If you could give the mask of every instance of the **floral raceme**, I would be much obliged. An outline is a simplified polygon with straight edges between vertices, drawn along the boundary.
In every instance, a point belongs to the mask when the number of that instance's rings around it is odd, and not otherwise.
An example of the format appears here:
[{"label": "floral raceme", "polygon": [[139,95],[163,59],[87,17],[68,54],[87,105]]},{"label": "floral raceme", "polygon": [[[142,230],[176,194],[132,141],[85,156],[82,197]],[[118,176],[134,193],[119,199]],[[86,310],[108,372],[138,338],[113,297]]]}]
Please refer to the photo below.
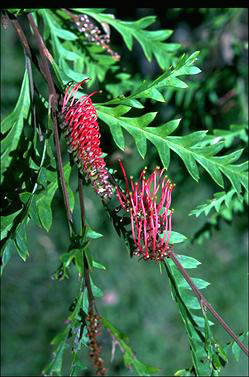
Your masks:
[{"label": "floral raceme", "polygon": [[80,82],[75,84],[71,83],[68,86],[64,97],[62,109],[62,116],[63,120],[62,125],[63,130],[66,137],[69,150],[73,155],[75,160],[88,182],[89,180],[97,194],[103,198],[108,198],[112,196],[113,188],[109,181],[109,174],[106,168],[106,164],[102,155],[102,151],[100,147],[100,134],[97,119],[97,113],[95,108],[92,103],[91,96],[97,92],[94,92],[87,96],[83,96],[77,100],[75,98],[78,91],[81,86],[86,80]]},{"label": "floral raceme", "polygon": [[146,179],[146,167],[142,172],[140,176],[140,181],[135,183],[131,176],[129,181],[121,161],[119,161],[123,172],[126,186],[125,192],[119,187],[117,187],[117,192],[122,209],[129,213],[131,224],[132,235],[135,247],[132,254],[140,256],[145,260],[161,260],[166,256],[170,246],[170,240],[172,224],[172,215],[173,211],[170,207],[171,203],[171,196],[174,185],[165,173],[165,169],[155,168],[152,174]]}]

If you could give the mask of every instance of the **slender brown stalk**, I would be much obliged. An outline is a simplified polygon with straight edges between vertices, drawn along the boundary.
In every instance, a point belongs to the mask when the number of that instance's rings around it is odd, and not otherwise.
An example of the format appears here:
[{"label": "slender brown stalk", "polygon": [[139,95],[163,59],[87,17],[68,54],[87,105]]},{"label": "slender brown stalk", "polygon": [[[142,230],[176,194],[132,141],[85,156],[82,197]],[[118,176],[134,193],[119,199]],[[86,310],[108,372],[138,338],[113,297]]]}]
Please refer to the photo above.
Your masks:
[{"label": "slender brown stalk", "polygon": [[78,174],[78,180],[79,196],[80,204],[81,214],[82,228],[86,227],[85,226],[85,214],[84,201],[83,190],[82,183],[82,179],[79,171]]},{"label": "slender brown stalk", "polygon": [[[90,280],[90,274],[88,262],[85,253],[84,254],[84,275],[85,285],[87,289],[88,295],[89,307],[93,308],[94,304],[94,297],[92,291]],[[84,229],[85,225],[85,217],[84,198],[83,193],[82,180],[80,174],[80,172],[78,172],[78,179],[79,197],[81,213],[82,230]]]},{"label": "slender brown stalk", "polygon": [[[89,265],[85,253],[84,254],[84,284],[87,290],[89,307],[88,310],[88,315],[86,319],[89,323],[87,326],[87,335],[89,338],[89,355],[92,360],[94,366],[96,370],[96,376],[102,376],[106,374],[106,368],[104,368],[104,364],[103,360],[100,355],[101,348],[97,342],[96,336],[100,334],[101,326],[100,316],[94,313],[94,302],[95,302],[91,286]],[[79,197],[81,213],[82,229],[83,230],[85,226],[85,213],[83,192],[82,181],[81,176],[79,171],[78,173],[78,179]]]},{"label": "slender brown stalk", "polygon": [[24,51],[25,55],[33,62],[40,71],[45,78],[46,78],[45,72],[43,67],[42,62],[37,60],[35,55],[33,54],[26,37],[24,33],[20,24],[16,18],[12,15],[10,19],[11,23],[15,29],[18,36],[22,44]]},{"label": "slender brown stalk", "polygon": [[171,249],[168,253],[168,256],[174,263],[185,279],[200,302],[201,306],[205,309],[206,307],[211,313],[218,321],[225,330],[234,340],[245,354],[249,357],[249,352],[247,347],[242,343],[238,337],[215,310],[213,308],[193,282],[192,280],[174,254]]},{"label": "slender brown stalk", "polygon": [[63,193],[64,200],[66,208],[67,218],[69,228],[70,236],[72,235],[73,227],[72,218],[72,214],[70,208],[68,192],[67,192],[64,174],[61,152],[60,146],[58,129],[56,112],[58,103],[58,97],[53,81],[50,71],[48,61],[50,54],[46,47],[37,27],[36,27],[35,23],[31,14],[28,14],[28,19],[31,25],[34,32],[35,39],[36,39],[41,58],[43,69],[44,67],[44,74],[46,78],[48,84],[49,94],[49,103],[51,104],[53,124],[54,128],[54,136],[58,167],[59,175],[60,180]]}]

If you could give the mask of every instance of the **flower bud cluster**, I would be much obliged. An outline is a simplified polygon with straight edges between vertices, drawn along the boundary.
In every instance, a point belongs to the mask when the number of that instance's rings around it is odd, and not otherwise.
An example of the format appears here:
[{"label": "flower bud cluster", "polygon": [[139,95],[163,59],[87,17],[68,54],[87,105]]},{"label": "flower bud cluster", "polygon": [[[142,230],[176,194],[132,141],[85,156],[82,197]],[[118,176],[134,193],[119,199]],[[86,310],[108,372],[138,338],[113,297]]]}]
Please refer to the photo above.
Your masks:
[{"label": "flower bud cluster", "polygon": [[79,31],[84,33],[84,35],[88,41],[97,44],[95,45],[99,45],[102,47],[111,55],[113,59],[117,61],[120,60],[120,56],[117,52],[113,51],[109,45],[110,41],[109,35],[105,33],[102,33],[100,29],[92,22],[86,14],[83,14],[78,16],[74,16],[74,21]]},{"label": "flower bud cluster", "polygon": [[101,325],[100,318],[98,315],[94,314],[92,309],[89,309],[89,313],[87,317],[86,316],[86,321],[90,323],[87,326],[87,335],[89,338],[89,355],[93,362],[93,364],[96,369],[96,375],[98,376],[102,376],[106,374],[106,368],[104,368],[104,364],[103,360],[100,356],[100,352],[101,348],[98,344],[96,338],[97,336],[101,334]]}]

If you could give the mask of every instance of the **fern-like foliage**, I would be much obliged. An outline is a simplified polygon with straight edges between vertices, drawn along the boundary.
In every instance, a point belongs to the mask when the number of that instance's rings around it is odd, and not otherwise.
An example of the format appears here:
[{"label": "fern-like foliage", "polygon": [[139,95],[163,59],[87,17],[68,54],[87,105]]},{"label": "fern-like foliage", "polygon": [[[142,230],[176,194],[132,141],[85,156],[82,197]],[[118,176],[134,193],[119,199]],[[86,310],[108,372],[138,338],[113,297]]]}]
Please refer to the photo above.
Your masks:
[{"label": "fern-like foliage", "polygon": [[212,199],[210,199],[204,204],[199,205],[196,209],[192,210],[189,215],[194,215],[198,217],[203,213],[207,216],[213,208],[217,212],[222,214],[224,212],[225,208],[232,210],[233,209],[238,210],[243,208],[243,199],[248,202],[248,196],[245,192],[244,198],[241,196],[235,198],[234,195],[236,193],[235,189],[232,189],[227,192],[219,192],[215,193]]},{"label": "fern-like foliage", "polygon": [[[234,189],[231,189],[228,193],[222,192],[214,194],[213,200],[208,200],[207,203],[200,205],[195,209],[191,211],[189,215],[194,215],[197,217],[202,214],[209,215],[209,216],[203,226],[195,233],[191,237],[191,242],[195,242],[201,245],[207,239],[211,239],[214,229],[219,230],[220,226],[220,220],[224,220],[230,222],[233,220],[234,214],[242,214],[245,210],[246,204],[248,207],[248,194],[246,191],[243,196],[241,194],[240,196],[234,195],[235,193]],[[215,209],[217,211],[210,215],[211,209]]]},{"label": "fern-like foliage", "polygon": [[122,21],[114,18],[113,15],[108,14],[104,14],[95,9],[83,8],[81,9],[73,8],[74,11],[87,14],[99,22],[105,23],[112,26],[114,28],[120,33],[128,49],[131,50],[133,45],[133,39],[137,40],[141,46],[148,61],[151,62],[153,55],[162,69],[166,69],[169,65],[171,61],[171,54],[174,54],[179,49],[180,45],[175,43],[165,43],[165,40],[171,36],[173,32],[172,30],[157,30],[155,31],[143,30],[156,21],[156,16],[148,16],[136,21]]},{"label": "fern-like foliage", "polygon": [[237,140],[237,142],[241,142],[246,145],[248,142],[248,135],[246,131],[248,125],[244,124],[233,124],[229,126],[229,130],[218,129],[214,129],[211,134],[206,136],[205,140],[200,143],[199,146],[203,146],[210,145],[218,143],[222,141],[224,144],[225,149],[226,148],[230,148]]},{"label": "fern-like foliage", "polygon": [[156,147],[162,162],[163,166],[168,167],[170,160],[170,150],[176,153],[183,161],[190,175],[197,181],[199,180],[199,172],[197,163],[202,166],[219,186],[224,187],[224,183],[222,173],[227,177],[238,195],[240,194],[242,185],[248,192],[248,173],[247,175],[248,162],[238,164],[234,164],[240,157],[243,150],[241,149],[223,156],[215,156],[223,147],[223,142],[205,147],[200,147],[199,145],[206,135],[207,131],[198,131],[182,137],[176,136],[169,136],[179,125],[180,119],[174,120],[158,127],[148,127],[155,117],[157,113],[148,113],[139,117],[131,118],[121,116],[130,110],[130,106],[118,106],[113,108],[105,106],[98,106],[98,115],[109,127],[115,142],[119,148],[124,149],[125,145],[124,137],[122,129],[124,129],[132,135],[135,141],[138,151],[143,159],[147,151],[147,140],[151,141]]}]

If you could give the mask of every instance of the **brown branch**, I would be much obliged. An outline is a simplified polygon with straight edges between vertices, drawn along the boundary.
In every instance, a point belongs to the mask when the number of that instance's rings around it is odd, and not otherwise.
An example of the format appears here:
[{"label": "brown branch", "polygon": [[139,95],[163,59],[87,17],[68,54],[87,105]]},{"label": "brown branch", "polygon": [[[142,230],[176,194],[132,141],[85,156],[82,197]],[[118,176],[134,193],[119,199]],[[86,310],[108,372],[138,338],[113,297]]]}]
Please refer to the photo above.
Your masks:
[{"label": "brown branch", "polygon": [[242,343],[238,337],[215,310],[213,308],[193,282],[192,280],[186,271],[176,257],[172,250],[168,250],[168,256],[174,263],[185,279],[200,302],[201,306],[205,309],[206,307],[211,313],[218,321],[225,330],[234,340],[245,354],[249,357],[249,352],[247,347]]},{"label": "brown branch", "polygon": [[35,39],[36,39],[41,58],[41,62],[44,69],[44,74],[46,78],[48,84],[49,94],[49,103],[51,103],[53,124],[54,128],[54,136],[58,167],[60,181],[63,193],[64,200],[66,209],[67,219],[69,228],[70,236],[71,236],[73,232],[73,228],[72,215],[70,208],[68,192],[67,192],[64,174],[61,152],[60,146],[58,129],[56,112],[58,103],[58,97],[53,81],[50,71],[48,61],[50,58],[50,54],[44,43],[44,42],[36,26],[31,14],[28,14],[27,17],[31,25],[34,32]]},{"label": "brown branch", "polygon": [[31,61],[33,61],[36,66],[40,71],[45,78],[46,78],[45,72],[41,62],[39,62],[36,58],[34,54],[33,54],[26,37],[23,31],[21,26],[16,18],[13,18],[16,16],[10,15],[10,19],[11,23],[15,29],[18,36],[22,44],[24,51],[25,55],[28,56]]},{"label": "brown branch", "polygon": [[82,229],[85,227],[85,213],[84,202],[83,189],[82,184],[82,180],[79,170],[78,173],[78,181],[79,195],[80,205],[81,213]]},{"label": "brown branch", "polygon": [[[90,273],[89,266],[85,253],[84,254],[84,275],[85,285],[87,289],[88,295],[89,308],[93,309],[94,305],[94,297],[92,291],[90,279]],[[82,230],[81,235],[83,232],[83,230],[86,224],[85,223],[85,215],[84,200],[82,183],[82,179],[79,171],[78,174],[78,180],[79,198],[81,214]]]}]

